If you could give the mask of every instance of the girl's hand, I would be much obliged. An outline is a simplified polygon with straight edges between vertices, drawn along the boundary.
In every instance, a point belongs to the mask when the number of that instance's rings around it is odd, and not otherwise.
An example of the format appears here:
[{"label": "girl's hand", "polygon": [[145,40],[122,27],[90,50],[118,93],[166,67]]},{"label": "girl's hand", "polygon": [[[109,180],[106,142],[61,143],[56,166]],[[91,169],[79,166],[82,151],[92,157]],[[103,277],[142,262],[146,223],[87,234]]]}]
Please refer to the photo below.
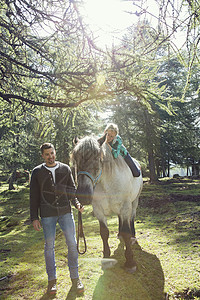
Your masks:
[{"label": "girl's hand", "polygon": [[105,142],[106,143],[108,143],[108,135],[106,133]]}]

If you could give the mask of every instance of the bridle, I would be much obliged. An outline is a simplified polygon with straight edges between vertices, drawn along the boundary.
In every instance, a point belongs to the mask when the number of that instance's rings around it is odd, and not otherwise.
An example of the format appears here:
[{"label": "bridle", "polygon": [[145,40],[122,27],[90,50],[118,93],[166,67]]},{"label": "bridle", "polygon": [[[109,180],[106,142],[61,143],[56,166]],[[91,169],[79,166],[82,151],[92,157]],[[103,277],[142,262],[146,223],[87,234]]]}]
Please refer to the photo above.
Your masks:
[{"label": "bridle", "polygon": [[[86,252],[87,248],[85,236],[83,231],[82,216],[81,212],[78,212],[78,226],[77,243],[77,249],[79,254],[84,254]],[[98,176],[95,179],[89,172],[85,171],[79,171],[77,175],[77,178],[80,175],[86,175],[92,182],[93,187],[94,189],[96,185],[102,174],[102,168]],[[80,238],[83,238],[84,245],[84,249],[81,253],[79,249],[79,244]]]},{"label": "bridle", "polygon": [[91,182],[92,180],[93,187],[93,189],[96,185],[102,174],[102,169],[101,169],[99,174],[95,179],[89,172],[85,171],[79,171],[77,175],[77,176],[82,175],[86,175],[89,179],[90,177]]}]

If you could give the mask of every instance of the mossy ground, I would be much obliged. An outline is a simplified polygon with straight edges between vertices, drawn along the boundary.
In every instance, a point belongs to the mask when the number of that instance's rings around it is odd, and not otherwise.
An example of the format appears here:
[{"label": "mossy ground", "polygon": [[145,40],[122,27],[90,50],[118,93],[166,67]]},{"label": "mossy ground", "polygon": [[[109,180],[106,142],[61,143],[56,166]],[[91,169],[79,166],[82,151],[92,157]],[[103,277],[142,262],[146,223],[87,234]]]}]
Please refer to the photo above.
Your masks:
[{"label": "mossy ground", "polygon": [[[84,230],[87,242],[87,252],[79,257],[79,266],[80,276],[85,286],[85,294],[78,299],[113,300],[121,299],[144,300],[183,299],[200,299],[200,186],[199,180],[181,179],[166,179],[155,185],[145,183],[137,213],[136,226],[137,244],[133,245],[134,256],[137,263],[137,271],[133,274],[127,274],[123,268],[124,258],[124,243],[117,239],[118,226],[116,216],[109,217],[108,222],[110,233],[109,243],[111,248],[111,257],[117,259],[118,263],[113,268],[103,271],[101,267],[102,247],[98,222],[93,215],[91,206],[86,206],[83,216]],[[15,191],[8,191],[6,183],[0,186],[0,236],[1,240],[0,253],[0,295],[1,299],[48,299],[46,292],[47,280],[43,252],[44,245],[43,233],[34,231],[29,221],[29,190],[28,186],[18,186]],[[67,263],[67,251],[62,233],[58,226],[56,244],[56,257],[58,281],[58,292],[55,299],[75,299],[78,297],[72,293]],[[77,211],[73,212],[77,223]]]}]

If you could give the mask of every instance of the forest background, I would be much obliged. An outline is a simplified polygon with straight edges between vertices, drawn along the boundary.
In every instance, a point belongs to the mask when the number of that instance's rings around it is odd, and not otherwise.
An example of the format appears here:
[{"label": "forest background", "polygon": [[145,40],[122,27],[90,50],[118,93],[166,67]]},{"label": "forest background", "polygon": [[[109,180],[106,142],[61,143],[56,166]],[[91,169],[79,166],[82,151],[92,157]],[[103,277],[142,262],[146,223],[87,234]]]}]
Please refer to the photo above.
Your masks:
[{"label": "forest background", "polygon": [[[91,29],[83,12],[84,1],[0,0],[0,104],[0,169],[1,175],[8,177],[20,169],[32,170],[40,161],[39,146],[46,141],[52,142],[56,147],[58,160],[69,163],[74,137],[94,134],[98,136],[102,134],[107,122],[111,121],[117,123],[124,143],[132,156],[140,161],[144,176],[148,176],[153,183],[160,177],[170,176],[170,165],[177,164],[188,169],[192,166],[192,175],[199,176],[200,138],[200,108],[199,77],[200,7],[198,1],[192,0],[172,1],[124,1],[131,3],[132,7],[126,12],[128,16],[133,16],[133,22],[119,38],[115,37],[110,45],[99,45],[99,31]],[[148,9],[153,2],[158,11],[154,14]],[[181,36],[181,43],[176,43]]]}]

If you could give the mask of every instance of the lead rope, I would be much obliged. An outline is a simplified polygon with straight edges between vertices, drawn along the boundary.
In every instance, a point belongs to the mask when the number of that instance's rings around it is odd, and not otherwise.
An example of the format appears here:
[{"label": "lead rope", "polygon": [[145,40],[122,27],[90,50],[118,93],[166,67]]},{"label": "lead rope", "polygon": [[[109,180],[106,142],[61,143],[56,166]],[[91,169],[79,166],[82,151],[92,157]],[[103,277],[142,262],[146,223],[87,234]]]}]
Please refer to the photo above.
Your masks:
[{"label": "lead rope", "polygon": [[[81,253],[81,255],[86,253],[87,249],[86,241],[85,236],[83,230],[82,215],[82,214],[79,210],[78,213],[78,227],[77,242],[77,250],[80,255]],[[84,246],[84,250],[82,252],[79,250],[79,246],[80,238],[83,238]]]}]

